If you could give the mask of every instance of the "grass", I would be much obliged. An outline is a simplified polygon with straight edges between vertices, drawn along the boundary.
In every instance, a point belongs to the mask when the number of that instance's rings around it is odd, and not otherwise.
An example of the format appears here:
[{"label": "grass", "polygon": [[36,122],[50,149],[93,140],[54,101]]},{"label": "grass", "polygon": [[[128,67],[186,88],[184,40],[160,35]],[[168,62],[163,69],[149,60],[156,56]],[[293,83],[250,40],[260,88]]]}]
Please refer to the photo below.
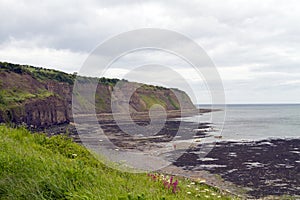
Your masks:
[{"label": "grass", "polygon": [[199,183],[193,183],[188,180],[178,178],[179,182],[178,187],[181,189],[175,194],[165,188],[160,182],[151,180],[145,173],[135,174],[122,172],[106,167],[87,150],[64,136],[56,136],[49,138],[42,134],[32,134],[24,128],[11,128],[4,125],[0,125],[0,199],[181,199],[231,199],[231,197],[222,195],[218,190]]},{"label": "grass", "polygon": [[33,93],[28,92],[24,90],[13,88],[11,89],[1,89],[0,92],[0,109],[8,108],[24,102],[27,100],[32,99],[44,99],[46,98],[54,95],[53,93],[48,91],[45,89],[39,89],[37,92]]},{"label": "grass", "polygon": [[169,96],[168,95],[168,99],[172,106],[177,110],[181,109],[180,108],[180,107],[179,103],[175,102],[174,99],[173,99]]},{"label": "grass", "polygon": [[150,94],[144,95],[146,94],[140,94],[140,98],[145,102],[146,106],[145,110],[149,110],[154,104],[158,104],[164,107],[165,109],[166,107],[166,102],[165,102],[157,97],[153,94],[148,95]]},{"label": "grass", "polygon": [[97,93],[95,95],[95,107],[97,112],[109,112],[109,110],[111,106],[110,102],[108,103],[104,100],[107,99],[109,100],[110,96],[110,94],[106,94],[104,93],[100,95],[101,94]]},{"label": "grass", "polygon": [[[77,75],[77,73],[70,74],[60,71],[52,69],[49,69],[41,67],[35,67],[27,65],[22,65],[4,62],[0,62],[0,71],[13,72],[20,74],[29,74],[36,79],[42,82],[48,80],[53,80],[55,81],[69,83],[67,84],[73,85],[74,82]],[[80,81],[84,82],[97,81],[100,83],[107,85],[111,85],[113,86],[120,80],[115,78],[111,79],[102,77],[103,78],[97,79],[99,78],[84,77],[80,76]]]}]

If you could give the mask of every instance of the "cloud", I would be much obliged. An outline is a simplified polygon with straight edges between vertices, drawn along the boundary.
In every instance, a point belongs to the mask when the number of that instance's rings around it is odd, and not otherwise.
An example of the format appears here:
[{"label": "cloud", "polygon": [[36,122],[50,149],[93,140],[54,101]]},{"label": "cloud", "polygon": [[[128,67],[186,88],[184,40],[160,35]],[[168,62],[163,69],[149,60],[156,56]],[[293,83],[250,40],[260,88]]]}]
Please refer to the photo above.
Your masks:
[{"label": "cloud", "polygon": [[[298,86],[300,69],[300,28],[299,24],[300,12],[300,1],[267,0],[263,1],[255,0],[229,0],[225,2],[214,0],[206,0],[202,1],[194,0],[189,1],[173,0],[160,1],[156,0],[144,1],[137,0],[131,1],[104,1],[88,0],[84,2],[64,0],[60,1],[43,1],[31,0],[27,1],[5,0],[0,0],[0,59],[6,61],[55,68],[69,72],[78,71],[80,67],[91,51],[101,42],[119,33],[139,28],[151,27],[164,28],[180,32],[191,38],[204,48],[215,63],[223,80],[229,102],[244,102],[248,101],[263,102],[300,102]],[[165,59],[183,74],[191,74],[188,68],[179,61],[153,52],[145,52],[123,60],[118,67],[126,71],[135,61],[138,57],[146,63],[158,63]],[[198,84],[193,77],[193,84]],[[285,96],[281,94],[284,87]],[[111,74],[117,74],[118,70]]]},{"label": "cloud", "polygon": [[0,45],[0,55],[1,61],[11,62],[13,63],[30,65],[50,68],[55,69],[60,69],[70,73],[72,73],[79,70],[82,64],[88,55],[87,53],[73,52],[67,49],[56,49],[44,47],[39,47],[34,44],[36,43],[25,41],[27,40],[20,41],[10,38],[10,41],[4,43]]}]

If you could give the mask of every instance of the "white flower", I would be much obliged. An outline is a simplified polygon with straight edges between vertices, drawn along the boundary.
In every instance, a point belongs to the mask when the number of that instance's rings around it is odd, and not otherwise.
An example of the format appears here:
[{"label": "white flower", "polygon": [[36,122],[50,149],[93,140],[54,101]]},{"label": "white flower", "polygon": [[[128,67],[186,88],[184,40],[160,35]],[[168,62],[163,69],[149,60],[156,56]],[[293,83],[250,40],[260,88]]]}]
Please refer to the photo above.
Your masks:
[{"label": "white flower", "polygon": [[187,194],[191,194],[192,193],[188,191]]},{"label": "white flower", "polygon": [[198,182],[200,183],[206,183],[206,181],[207,180],[203,179]]},{"label": "white flower", "polygon": [[77,154],[72,154],[73,157],[77,157]]}]

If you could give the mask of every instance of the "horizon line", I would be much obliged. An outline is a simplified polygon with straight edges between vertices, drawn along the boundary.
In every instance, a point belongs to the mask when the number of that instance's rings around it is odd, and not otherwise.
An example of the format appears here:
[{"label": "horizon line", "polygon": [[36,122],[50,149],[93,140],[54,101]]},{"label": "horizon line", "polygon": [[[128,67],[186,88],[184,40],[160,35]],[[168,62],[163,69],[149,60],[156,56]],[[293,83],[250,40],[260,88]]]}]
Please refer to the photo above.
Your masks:
[{"label": "horizon line", "polygon": [[219,104],[203,103],[196,103],[193,105],[203,105],[207,106],[212,105],[300,105],[300,103],[298,102],[270,102],[258,103],[254,103],[248,102],[250,103],[229,103]]}]

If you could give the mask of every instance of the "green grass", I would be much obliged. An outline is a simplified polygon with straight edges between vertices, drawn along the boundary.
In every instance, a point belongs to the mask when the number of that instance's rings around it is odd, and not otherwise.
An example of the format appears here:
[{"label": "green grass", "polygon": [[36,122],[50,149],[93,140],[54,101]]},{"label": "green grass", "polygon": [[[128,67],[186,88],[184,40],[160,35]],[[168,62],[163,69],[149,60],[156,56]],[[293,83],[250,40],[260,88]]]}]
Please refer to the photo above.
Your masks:
[{"label": "green grass", "polygon": [[110,102],[108,103],[106,103],[105,99],[110,99],[110,94],[108,92],[104,92],[104,90],[102,94],[96,93],[95,94],[95,105],[97,112],[108,112],[110,105],[111,107]]},{"label": "green grass", "polygon": [[173,99],[169,96],[168,95],[168,99],[172,106],[177,110],[181,109],[180,108],[180,107],[179,103],[175,102],[174,99]]},{"label": "green grass", "polygon": [[48,97],[53,96],[54,94],[44,89],[45,90],[41,89],[39,90],[35,93],[31,93],[24,90],[12,88],[13,89],[1,89],[0,92],[0,109],[8,108],[24,102],[25,101],[29,99],[44,99]]},{"label": "green grass", "polygon": [[165,109],[166,107],[166,102],[165,102],[157,97],[153,94],[148,95],[142,94],[140,94],[140,98],[145,102],[146,106],[146,110],[149,110],[154,104],[158,104],[164,107]]},{"label": "green grass", "polygon": [[[46,80],[52,80],[60,82],[64,82],[70,84],[71,86],[74,82],[77,75],[77,73],[70,74],[60,71],[53,69],[49,69],[41,67],[37,67],[26,65],[22,65],[4,62],[0,62],[0,71],[13,72],[20,74],[29,74],[36,79],[42,82]],[[113,86],[120,80],[118,79],[112,78],[114,79],[104,78],[105,77],[100,78],[82,77],[83,76],[79,77],[79,81],[83,82],[98,81],[103,84],[107,85],[111,85]]]},{"label": "green grass", "polygon": [[[104,199],[208,199],[232,199],[222,195],[217,189],[201,184],[191,184],[190,180],[179,179],[179,183],[180,191],[175,194],[164,188],[160,182],[156,182],[152,180],[145,174],[134,174],[122,172],[106,167],[89,152],[83,147],[62,136],[56,136],[48,138],[42,134],[32,134],[24,128],[11,128],[0,124],[0,199]],[[222,197],[216,198],[220,195]]]}]

